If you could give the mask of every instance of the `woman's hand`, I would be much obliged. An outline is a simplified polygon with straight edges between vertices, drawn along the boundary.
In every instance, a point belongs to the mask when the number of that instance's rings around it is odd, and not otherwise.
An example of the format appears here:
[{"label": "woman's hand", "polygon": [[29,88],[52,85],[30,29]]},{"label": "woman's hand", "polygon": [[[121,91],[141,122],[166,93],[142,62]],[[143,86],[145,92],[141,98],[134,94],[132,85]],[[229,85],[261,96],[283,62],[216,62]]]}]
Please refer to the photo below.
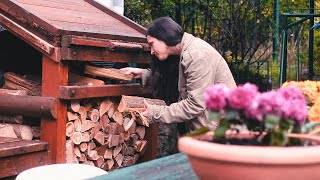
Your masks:
[{"label": "woman's hand", "polygon": [[149,119],[149,113],[148,109],[149,105],[145,99],[144,98],[144,102],[145,110],[140,114],[142,115],[148,119]]},{"label": "woman's hand", "polygon": [[123,68],[119,69],[126,74],[129,74],[127,75],[132,74],[133,76],[133,78],[141,78],[142,76],[142,69],[140,68],[128,67]]}]

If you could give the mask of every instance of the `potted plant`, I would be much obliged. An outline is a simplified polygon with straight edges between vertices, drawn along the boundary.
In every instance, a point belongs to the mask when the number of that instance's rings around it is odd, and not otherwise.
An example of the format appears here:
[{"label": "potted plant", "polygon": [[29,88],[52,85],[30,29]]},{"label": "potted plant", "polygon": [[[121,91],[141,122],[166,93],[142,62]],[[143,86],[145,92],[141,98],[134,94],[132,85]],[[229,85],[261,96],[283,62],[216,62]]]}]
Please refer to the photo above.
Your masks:
[{"label": "potted plant", "polygon": [[304,94],[299,88],[290,86],[279,88],[281,89],[261,93],[255,85],[247,83],[236,88],[230,89],[221,84],[214,85],[208,88],[205,94],[206,103],[207,107],[210,111],[210,119],[214,121],[218,121],[219,126],[215,130],[201,135],[180,137],[178,144],[179,150],[187,155],[192,166],[197,175],[202,179],[287,179],[291,178],[296,179],[316,179],[320,177],[320,147],[314,144],[320,141],[320,137],[316,136],[311,136],[303,134],[311,128],[306,128],[305,123],[307,119],[308,108]]}]

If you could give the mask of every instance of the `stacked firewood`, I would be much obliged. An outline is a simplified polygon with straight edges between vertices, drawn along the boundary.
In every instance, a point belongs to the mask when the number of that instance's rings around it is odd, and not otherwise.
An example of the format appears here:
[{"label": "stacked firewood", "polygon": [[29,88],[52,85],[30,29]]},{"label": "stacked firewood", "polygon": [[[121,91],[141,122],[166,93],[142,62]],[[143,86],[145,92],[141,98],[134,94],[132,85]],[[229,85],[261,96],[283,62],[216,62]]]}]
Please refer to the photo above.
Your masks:
[{"label": "stacked firewood", "polygon": [[80,100],[72,100],[68,106],[66,130],[67,141],[66,148],[66,163],[82,163],[96,166],[108,171],[132,165],[136,163],[139,157],[143,155],[147,147],[147,141],[144,140],[146,128],[148,127],[148,120],[139,113],[143,110],[143,99],[147,99],[147,102],[151,104],[159,104],[164,105],[164,101],[131,96],[122,96],[120,103],[113,99],[91,100],[87,99],[79,101]]},{"label": "stacked firewood", "polygon": [[[26,124],[23,117],[18,115],[1,115],[0,113],[0,137],[6,137],[19,138],[29,140],[36,139],[40,137],[40,128],[36,126],[30,126]],[[23,90],[12,90],[0,88],[0,95],[13,95],[20,96],[27,95],[27,91]]]}]

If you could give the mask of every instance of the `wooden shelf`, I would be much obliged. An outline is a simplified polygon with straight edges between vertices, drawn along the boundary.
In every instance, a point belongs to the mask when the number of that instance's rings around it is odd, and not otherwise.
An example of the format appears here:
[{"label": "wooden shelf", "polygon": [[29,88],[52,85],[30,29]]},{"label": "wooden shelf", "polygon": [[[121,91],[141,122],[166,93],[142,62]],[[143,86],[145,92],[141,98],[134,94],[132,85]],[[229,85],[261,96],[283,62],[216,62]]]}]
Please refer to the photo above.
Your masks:
[{"label": "wooden shelf", "polygon": [[66,100],[77,99],[89,98],[100,97],[112,96],[131,95],[136,95],[151,94],[151,89],[149,88],[141,88],[140,84],[135,83],[137,84],[121,84],[113,85],[91,86],[60,86],[59,91],[59,96],[58,98]]}]

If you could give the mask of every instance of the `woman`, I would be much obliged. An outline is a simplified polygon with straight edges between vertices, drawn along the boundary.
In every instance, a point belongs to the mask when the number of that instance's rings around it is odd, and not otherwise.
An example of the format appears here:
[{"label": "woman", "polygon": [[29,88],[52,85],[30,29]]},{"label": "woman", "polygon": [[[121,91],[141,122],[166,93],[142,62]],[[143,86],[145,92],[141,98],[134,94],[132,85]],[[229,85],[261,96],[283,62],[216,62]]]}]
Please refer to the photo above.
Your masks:
[{"label": "woman", "polygon": [[[162,17],[153,21],[148,27],[146,37],[151,49],[151,54],[157,57],[161,61],[169,61],[171,56],[179,56],[179,74],[178,79],[179,101],[168,106],[159,106],[146,104],[146,109],[142,114],[148,118],[151,123],[157,123],[162,122],[166,123],[183,122],[187,123],[189,132],[204,126],[215,129],[216,125],[209,121],[203,95],[206,88],[210,85],[217,83],[224,83],[230,87],[235,87],[236,85],[230,70],[226,62],[223,58],[210,44],[183,31],[182,27],[168,17]],[[149,79],[153,77],[150,70],[137,68],[127,67],[127,68],[120,69],[127,74],[133,74],[134,78],[142,78],[142,85],[146,85]]]}]

